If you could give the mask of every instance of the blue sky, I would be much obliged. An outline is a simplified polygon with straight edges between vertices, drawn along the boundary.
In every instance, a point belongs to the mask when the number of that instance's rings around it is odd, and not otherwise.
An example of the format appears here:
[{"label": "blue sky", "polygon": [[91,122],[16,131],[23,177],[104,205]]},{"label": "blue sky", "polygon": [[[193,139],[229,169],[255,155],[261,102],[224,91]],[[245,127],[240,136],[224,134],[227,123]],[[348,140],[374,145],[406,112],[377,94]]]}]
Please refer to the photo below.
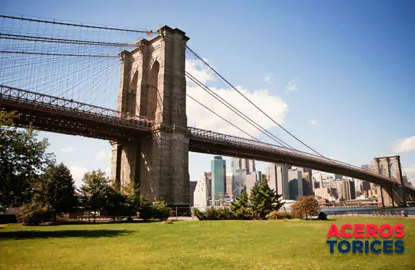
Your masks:
[{"label": "blue sky", "polygon": [[[137,29],[156,29],[162,25],[180,28],[190,37],[189,46],[212,63],[229,80],[253,95],[260,90],[268,90],[267,94],[258,97],[258,105],[281,121],[286,128],[323,154],[356,165],[367,164],[372,157],[396,154],[400,154],[407,173],[415,179],[415,56],[413,49],[415,45],[415,1],[260,1],[153,1],[16,1],[2,0],[0,7],[0,12],[4,14],[19,15],[79,23],[85,23]],[[50,139],[50,148],[57,156],[58,160],[72,168],[77,177],[87,170],[109,168],[109,142],[47,133],[40,133]],[[204,171],[209,170],[211,155],[190,154],[191,181]],[[276,127],[269,126],[270,130],[294,146],[302,148]],[[285,110],[278,110],[266,101],[273,99]]]}]

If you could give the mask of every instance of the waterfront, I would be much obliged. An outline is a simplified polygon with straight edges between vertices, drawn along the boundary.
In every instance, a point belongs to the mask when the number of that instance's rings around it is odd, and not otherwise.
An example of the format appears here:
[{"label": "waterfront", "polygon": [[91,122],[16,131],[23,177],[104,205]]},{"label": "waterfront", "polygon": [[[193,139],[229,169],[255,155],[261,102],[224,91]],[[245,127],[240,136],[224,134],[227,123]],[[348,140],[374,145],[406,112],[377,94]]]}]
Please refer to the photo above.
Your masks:
[{"label": "waterfront", "polygon": [[320,211],[324,212],[330,216],[331,215],[360,215],[393,216],[397,216],[402,215],[402,211],[406,211],[409,216],[415,216],[415,207],[410,207],[402,208],[404,207],[389,208],[367,207],[361,207],[357,208],[322,208]]}]

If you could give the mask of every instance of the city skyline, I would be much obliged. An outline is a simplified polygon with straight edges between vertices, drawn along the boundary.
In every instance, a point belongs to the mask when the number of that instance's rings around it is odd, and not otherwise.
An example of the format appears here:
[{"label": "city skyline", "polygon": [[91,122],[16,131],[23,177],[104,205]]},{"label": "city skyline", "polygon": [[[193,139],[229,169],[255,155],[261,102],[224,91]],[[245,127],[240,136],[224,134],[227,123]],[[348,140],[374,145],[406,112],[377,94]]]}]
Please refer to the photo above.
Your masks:
[{"label": "city skyline", "polygon": [[[415,82],[410,70],[415,70],[413,56],[409,49],[415,45],[414,37],[406,37],[405,42],[397,37],[415,30],[412,24],[408,23],[402,28],[397,15],[398,9],[403,20],[411,21],[406,4],[389,7],[387,3],[373,6],[369,3],[347,5],[341,4],[337,6],[324,2],[324,11],[319,10],[319,5],[284,3],[238,7],[234,21],[226,20],[226,5],[220,11],[216,9],[218,3],[204,4],[208,10],[223,14],[220,19],[208,19],[199,25],[194,25],[190,22],[199,15],[196,6],[185,7],[177,3],[172,8],[180,14],[189,14],[189,18],[174,17],[172,12],[160,11],[164,22],[159,22],[145,14],[152,6],[136,8],[136,17],[127,9],[112,13],[113,4],[101,5],[91,2],[79,4],[84,7],[81,11],[72,2],[56,2],[40,1],[35,4],[30,1],[5,1],[0,8],[0,12],[69,21],[135,28],[155,28],[164,23],[181,29],[189,34],[191,46],[208,59],[226,77],[248,93],[255,102],[292,132],[314,148],[326,155],[358,166],[369,163],[372,157],[400,154],[406,171],[413,184],[415,175],[415,128],[410,125],[415,109],[409,102],[415,100],[415,92],[412,88]],[[41,137],[47,137],[51,144],[49,149],[70,168],[78,185],[83,173],[99,168],[108,172],[110,145],[105,141],[40,132]],[[209,167],[210,155],[190,153],[190,180],[194,180]],[[252,50],[250,45],[246,43],[246,34],[241,33],[229,34],[236,26],[255,36],[255,41],[262,50]],[[336,17],[346,18],[349,10],[354,10],[355,18],[343,26]],[[266,122],[262,123],[278,136],[288,139],[276,126]],[[217,86],[229,101],[236,98],[229,89]],[[264,18],[255,18],[249,15],[249,9],[261,9]],[[208,40],[221,40],[221,46],[207,46]],[[200,70],[207,83],[214,83],[206,71]],[[257,170],[263,171],[267,163],[257,162]],[[196,122],[189,114],[189,124],[202,125]],[[256,120],[263,121],[260,114],[253,114]],[[368,19],[366,11],[373,9],[377,12],[369,12]],[[260,33],[273,33],[271,37]],[[125,17],[134,18],[125,21]],[[125,6],[135,5],[131,2]],[[269,19],[271,23],[264,23]]]}]

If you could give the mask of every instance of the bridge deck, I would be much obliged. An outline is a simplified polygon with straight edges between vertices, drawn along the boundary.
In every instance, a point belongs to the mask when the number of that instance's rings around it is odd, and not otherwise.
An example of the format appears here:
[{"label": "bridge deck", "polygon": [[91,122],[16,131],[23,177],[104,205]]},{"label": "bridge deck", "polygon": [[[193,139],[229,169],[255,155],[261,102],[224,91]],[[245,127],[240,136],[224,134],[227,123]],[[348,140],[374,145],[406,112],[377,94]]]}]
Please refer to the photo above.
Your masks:
[{"label": "bridge deck", "polygon": [[[25,126],[31,123],[35,128],[46,131],[111,140],[136,140],[142,137],[151,135],[152,121],[135,115],[131,115],[117,111],[70,100],[0,85],[0,106],[9,111],[18,111],[21,117],[15,122],[19,126]],[[205,130],[188,127],[190,141],[189,150],[195,152],[240,157],[275,163],[287,164],[319,170],[365,180],[382,185],[399,183],[398,179],[390,179],[383,176],[348,164],[307,153],[257,141],[242,138]],[[407,189],[415,191],[415,187],[406,184]]]}]

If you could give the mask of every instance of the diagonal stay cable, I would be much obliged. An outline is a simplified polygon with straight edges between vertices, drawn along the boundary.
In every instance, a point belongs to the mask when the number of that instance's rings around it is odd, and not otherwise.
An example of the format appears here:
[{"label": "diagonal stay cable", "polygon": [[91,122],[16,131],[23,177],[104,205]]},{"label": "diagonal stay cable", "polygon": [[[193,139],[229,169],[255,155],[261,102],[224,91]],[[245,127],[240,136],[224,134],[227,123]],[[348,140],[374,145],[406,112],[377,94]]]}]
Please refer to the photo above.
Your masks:
[{"label": "diagonal stay cable", "polygon": [[221,97],[216,93],[213,91],[208,87],[202,83],[192,75],[186,71],[186,76],[190,79],[197,85],[213,97],[232,111],[258,130],[262,133],[264,134],[281,145],[285,145],[285,147],[292,148],[292,147],[259,125],[254,121],[243,113]]},{"label": "diagonal stay cable", "polygon": [[299,142],[303,145],[317,154],[323,157],[325,157],[324,156],[306,144],[305,143],[290,132],[277,122],[254,103],[233,85],[220,74],[204,60],[188,46],[185,47],[191,52],[198,58],[208,67],[217,75],[236,91],[245,99],[274,123]]},{"label": "diagonal stay cable", "polygon": [[217,116],[221,119],[234,127],[245,134],[250,137],[254,140],[259,141],[259,140],[250,134],[243,130],[239,127],[223,117],[206,106],[202,103],[197,100],[188,94],[186,94],[187,96],[200,105],[209,111]]}]

